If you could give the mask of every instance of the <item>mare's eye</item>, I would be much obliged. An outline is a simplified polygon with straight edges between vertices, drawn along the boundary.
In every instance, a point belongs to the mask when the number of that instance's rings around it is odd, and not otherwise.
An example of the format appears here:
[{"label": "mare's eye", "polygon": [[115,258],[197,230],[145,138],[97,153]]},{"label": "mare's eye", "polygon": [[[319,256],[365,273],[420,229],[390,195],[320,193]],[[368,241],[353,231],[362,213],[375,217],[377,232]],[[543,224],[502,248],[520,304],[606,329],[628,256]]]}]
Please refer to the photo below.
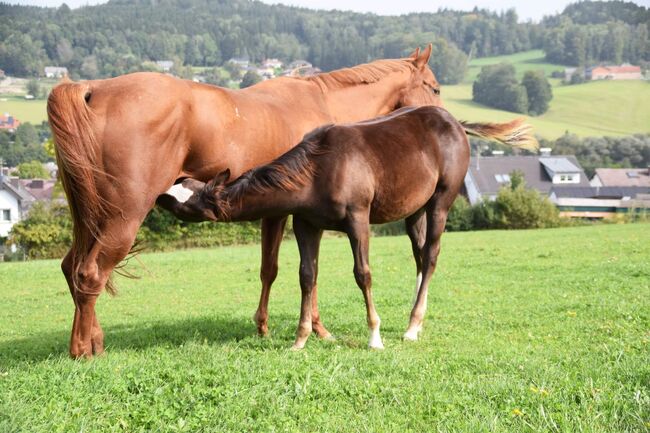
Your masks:
[{"label": "mare's eye", "polygon": [[439,88],[432,88],[433,93],[436,95],[440,95],[440,93],[441,93]]}]

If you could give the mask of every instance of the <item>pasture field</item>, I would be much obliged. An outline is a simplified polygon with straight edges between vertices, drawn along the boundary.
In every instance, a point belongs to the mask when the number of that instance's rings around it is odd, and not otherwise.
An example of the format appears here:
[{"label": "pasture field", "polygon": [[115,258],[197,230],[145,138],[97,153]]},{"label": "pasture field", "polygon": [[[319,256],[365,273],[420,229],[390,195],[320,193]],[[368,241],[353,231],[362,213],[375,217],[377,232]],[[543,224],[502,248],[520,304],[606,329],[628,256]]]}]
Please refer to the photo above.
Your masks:
[{"label": "pasture field", "polygon": [[120,293],[114,300],[102,295],[98,303],[98,313],[106,335],[107,353],[91,361],[74,361],[67,358],[67,342],[73,308],[57,261],[0,264],[0,432],[173,432],[257,431],[262,432],[650,432],[650,224],[630,224],[527,231],[495,231],[445,234],[437,273],[433,279],[426,322],[421,340],[413,344],[400,341],[407,323],[415,276],[407,237],[372,238],[371,251],[375,300],[381,319],[385,351],[368,351],[363,299],[353,280],[351,255],[346,238],[325,238],[321,250],[319,293],[323,321],[339,340],[333,343],[311,338],[302,352],[290,352],[299,313],[298,260],[294,241],[285,241],[280,258],[280,273],[270,300],[270,338],[257,338],[251,317],[257,305],[259,245],[140,255],[141,264],[128,265],[143,278],[136,280],[119,279]]},{"label": "pasture field", "polygon": [[46,105],[46,99],[26,100],[21,96],[16,96],[0,95],[0,114],[8,113],[20,120],[22,123],[29,122],[35,125],[41,124],[42,122],[47,120]]},{"label": "pasture field", "polygon": [[464,82],[470,84],[474,82],[483,66],[501,63],[511,63],[515,68],[519,81],[523,77],[524,73],[529,70],[543,70],[546,76],[550,77],[551,73],[555,71],[563,71],[567,66],[549,63],[545,61],[545,55],[543,50],[532,50],[509,55],[478,58],[472,59],[469,63]]},{"label": "pasture field", "polygon": [[[548,111],[540,116],[527,118],[534,128],[536,134],[548,139],[555,139],[568,132],[584,137],[589,136],[617,136],[638,133],[650,133],[650,82],[642,81],[598,81],[577,85],[553,87],[553,97]],[[471,83],[442,87],[442,97],[445,107],[457,118],[466,120],[499,122],[514,119],[523,115],[492,108],[473,102]]]}]

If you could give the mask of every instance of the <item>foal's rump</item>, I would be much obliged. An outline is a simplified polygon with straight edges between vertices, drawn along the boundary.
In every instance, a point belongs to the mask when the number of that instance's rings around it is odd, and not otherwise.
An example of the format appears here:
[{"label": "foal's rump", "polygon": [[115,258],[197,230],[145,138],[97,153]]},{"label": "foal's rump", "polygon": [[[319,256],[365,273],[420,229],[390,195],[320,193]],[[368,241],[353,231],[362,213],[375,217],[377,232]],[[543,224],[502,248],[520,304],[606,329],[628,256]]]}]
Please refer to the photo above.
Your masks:
[{"label": "foal's rump", "polygon": [[368,158],[375,167],[369,172],[374,176],[375,192],[371,207],[370,222],[374,224],[400,220],[418,211],[441,189],[450,189],[457,192],[460,188],[467,168],[469,156],[469,145],[463,127],[445,109],[429,106],[405,110],[401,115],[391,116],[385,121],[358,125],[364,138],[363,148],[367,149]]}]

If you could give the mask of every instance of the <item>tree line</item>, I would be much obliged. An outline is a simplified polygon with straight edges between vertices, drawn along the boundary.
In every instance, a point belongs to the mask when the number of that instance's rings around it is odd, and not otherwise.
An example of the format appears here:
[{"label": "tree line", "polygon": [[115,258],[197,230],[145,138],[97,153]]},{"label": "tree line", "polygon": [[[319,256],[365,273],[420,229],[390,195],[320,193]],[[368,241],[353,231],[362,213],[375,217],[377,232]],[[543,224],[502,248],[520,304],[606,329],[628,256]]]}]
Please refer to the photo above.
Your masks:
[{"label": "tree line", "polygon": [[544,114],[548,109],[552,94],[551,86],[543,71],[525,71],[522,81],[518,83],[514,66],[506,63],[484,66],[472,86],[473,100],[486,105],[509,111],[527,114],[534,116]]},{"label": "tree line", "polygon": [[[20,76],[39,75],[45,65],[67,66],[73,78],[110,77],[151,67],[151,61],[173,59],[177,65],[216,66],[233,57],[247,57],[254,61],[275,57],[283,60],[306,59],[326,71],[365,62],[373,59],[402,57],[415,47],[433,41],[432,67],[443,83],[455,83],[463,77],[468,58],[509,54],[534,48],[545,48],[549,60],[570,64],[586,60],[629,61],[650,60],[649,21],[638,18],[648,13],[646,8],[623,2],[581,2],[562,14],[547,18],[540,23],[520,23],[514,10],[497,13],[481,9],[465,12],[442,9],[436,13],[415,13],[396,17],[336,11],[317,11],[245,0],[114,0],[106,4],[72,10],[64,4],[58,8],[46,8],[0,4],[0,65],[7,73]],[[601,3],[619,12],[604,22],[598,8]],[[596,11],[589,14],[578,14],[582,8]]]}]

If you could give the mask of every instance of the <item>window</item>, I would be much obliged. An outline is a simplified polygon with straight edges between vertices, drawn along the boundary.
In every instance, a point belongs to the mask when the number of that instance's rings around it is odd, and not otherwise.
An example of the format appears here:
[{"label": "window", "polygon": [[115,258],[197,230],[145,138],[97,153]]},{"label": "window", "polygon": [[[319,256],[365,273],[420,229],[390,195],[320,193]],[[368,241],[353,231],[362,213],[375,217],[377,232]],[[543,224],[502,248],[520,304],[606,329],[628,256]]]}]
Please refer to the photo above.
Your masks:
[{"label": "window", "polygon": [[562,175],[560,180],[563,182],[567,180],[565,175]]},{"label": "window", "polygon": [[1,217],[0,219],[4,221],[11,221],[11,210],[9,209],[3,209],[1,213]]},{"label": "window", "polygon": [[509,174],[496,174],[495,177],[496,181],[501,184],[501,183],[505,183],[510,182],[510,178]]},{"label": "window", "polygon": [[573,176],[572,175],[568,175],[567,177],[567,181],[570,182],[574,181],[573,180]]}]

